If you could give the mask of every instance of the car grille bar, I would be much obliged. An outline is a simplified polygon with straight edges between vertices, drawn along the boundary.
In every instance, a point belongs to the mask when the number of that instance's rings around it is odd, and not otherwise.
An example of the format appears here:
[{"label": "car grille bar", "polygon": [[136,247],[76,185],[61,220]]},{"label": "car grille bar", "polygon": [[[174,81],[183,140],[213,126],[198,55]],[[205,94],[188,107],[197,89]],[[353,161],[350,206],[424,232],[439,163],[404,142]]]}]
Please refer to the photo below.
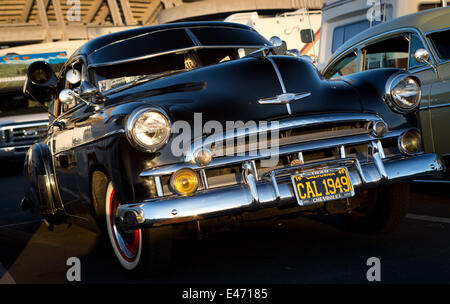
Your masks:
[{"label": "car grille bar", "polygon": [[4,145],[21,145],[36,142],[42,139],[44,139],[47,133],[48,126],[48,122],[41,122],[37,123],[32,123],[12,125],[8,126],[4,126],[0,128],[3,134],[2,143]]}]

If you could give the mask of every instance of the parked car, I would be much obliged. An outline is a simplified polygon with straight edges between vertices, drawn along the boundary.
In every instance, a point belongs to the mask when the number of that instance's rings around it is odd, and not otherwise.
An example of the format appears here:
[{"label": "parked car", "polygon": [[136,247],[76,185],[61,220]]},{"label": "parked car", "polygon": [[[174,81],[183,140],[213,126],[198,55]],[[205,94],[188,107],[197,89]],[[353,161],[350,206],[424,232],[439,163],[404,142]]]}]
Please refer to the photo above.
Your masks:
[{"label": "parked car", "polygon": [[[295,56],[276,56],[271,53],[282,45],[280,39],[267,40],[246,25],[218,22],[184,23],[144,27],[100,37],[89,42],[75,52],[57,76],[46,63],[32,63],[23,91],[41,102],[50,101],[53,116],[46,141],[35,145],[28,151],[24,170],[27,177],[26,194],[21,207],[40,214],[50,226],[66,222],[77,223],[93,229],[104,227],[120,264],[126,269],[156,271],[168,262],[173,238],[186,231],[206,232],[224,225],[294,213],[343,214],[356,231],[385,232],[394,229],[404,216],[409,200],[409,179],[426,174],[439,174],[444,168],[437,154],[422,152],[421,136],[414,113],[416,101],[420,98],[420,84],[413,75],[395,70],[376,70],[360,75],[353,84],[342,80],[326,81],[309,61]],[[405,108],[400,113],[383,99],[385,86],[395,80],[393,102]],[[186,138],[176,131],[181,126],[190,130],[183,153],[174,152]],[[229,122],[240,122],[244,127],[229,127]],[[226,126],[221,130],[212,131],[211,125]]]},{"label": "parked car", "polygon": [[[450,7],[444,7],[425,11],[401,17],[385,23],[380,24],[368,30],[364,31],[347,42],[334,53],[332,58],[322,72],[327,79],[345,76],[344,80],[351,81],[360,77],[359,72],[387,68],[395,68],[414,75],[422,85],[422,97],[418,103],[416,115],[422,133],[425,152],[434,152],[442,156],[446,164],[450,163],[450,136],[448,130],[450,130],[450,13]],[[395,110],[402,112],[401,107]]]}]

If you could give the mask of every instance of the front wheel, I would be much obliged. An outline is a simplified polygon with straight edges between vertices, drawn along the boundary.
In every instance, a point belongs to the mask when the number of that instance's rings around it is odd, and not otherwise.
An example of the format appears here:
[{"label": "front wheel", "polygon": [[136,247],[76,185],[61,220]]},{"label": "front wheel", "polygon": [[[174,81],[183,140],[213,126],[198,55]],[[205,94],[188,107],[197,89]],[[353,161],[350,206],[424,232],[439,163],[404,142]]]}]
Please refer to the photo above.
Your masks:
[{"label": "front wheel", "polygon": [[392,185],[378,188],[374,190],[371,190],[365,198],[361,198],[361,207],[354,210],[351,213],[344,215],[350,227],[350,229],[356,232],[371,233],[386,233],[391,232],[399,226],[405,216],[409,206],[410,200],[410,187],[409,183],[400,183]]},{"label": "front wheel", "polygon": [[116,222],[117,211],[120,204],[118,197],[111,182],[107,186],[105,202],[105,207],[106,223],[108,235],[115,254],[123,268],[129,271],[142,272],[149,274],[155,274],[160,272],[168,267],[171,259],[172,241],[172,226],[144,229],[124,230],[119,227]]}]

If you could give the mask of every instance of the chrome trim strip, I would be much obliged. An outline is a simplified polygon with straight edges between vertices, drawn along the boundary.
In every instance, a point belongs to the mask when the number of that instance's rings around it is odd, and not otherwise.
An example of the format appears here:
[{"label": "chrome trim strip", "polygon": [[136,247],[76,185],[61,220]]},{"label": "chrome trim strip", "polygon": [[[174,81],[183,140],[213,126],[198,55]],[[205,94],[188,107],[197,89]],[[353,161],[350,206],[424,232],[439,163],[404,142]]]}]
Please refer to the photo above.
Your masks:
[{"label": "chrome trim strip", "polygon": [[250,161],[247,161],[243,163],[242,168],[242,173],[243,179],[248,187],[250,194],[252,198],[252,203],[257,204],[259,204],[259,196],[257,188],[257,179],[253,161],[249,162]]},{"label": "chrome trim strip", "polygon": [[125,130],[123,129],[117,129],[119,130],[112,131],[105,134],[101,136],[76,145],[74,145],[67,149],[63,149],[58,151],[59,152],[52,154],[55,156],[63,152],[66,152],[74,149],[83,146],[96,142],[115,135],[125,133]]},{"label": "chrome trim strip", "polygon": [[157,192],[157,195],[160,197],[162,197],[164,194],[162,186],[161,180],[159,176],[155,176],[154,179]]},{"label": "chrome trim strip", "polygon": [[[278,78],[280,84],[282,89],[283,94],[287,94],[287,91],[280,71],[278,67],[272,57],[267,57],[268,60],[272,65]],[[292,113],[289,103],[286,103],[286,107],[289,115],[293,114]]]},{"label": "chrome trim strip", "polygon": [[207,178],[206,173],[204,169],[201,169],[200,171],[200,175],[205,189],[209,189],[208,179]]},{"label": "chrome trim strip", "polygon": [[[270,151],[258,151],[257,155],[251,155],[237,156],[235,155],[213,159],[207,167],[201,167],[194,163],[178,163],[155,168],[147,169],[141,172],[140,177],[146,177],[168,175],[183,168],[188,168],[194,170],[198,170],[204,168],[206,169],[242,163],[246,161],[257,160],[272,157]],[[309,142],[286,146],[279,147],[278,155],[282,155],[298,153],[300,151],[304,152],[309,151],[337,147],[341,145],[354,145],[372,142],[374,139],[371,135],[367,134],[360,135],[336,138],[329,140],[321,140],[313,142]],[[398,138],[404,131],[409,129],[390,131],[383,139]]]},{"label": "chrome trim strip", "polygon": [[227,45],[223,46],[219,45],[211,46],[197,45],[199,46],[195,46],[189,47],[173,50],[156,53],[137,57],[107,62],[102,63],[90,64],[88,67],[89,69],[109,66],[128,63],[136,61],[149,59],[161,56],[166,55],[194,50],[207,49],[234,49],[245,48],[249,49],[262,47],[261,46],[251,45]]},{"label": "chrome trim strip", "polygon": [[438,104],[427,106],[420,107],[419,110],[431,109],[435,108],[448,107],[450,106],[450,101],[449,103],[439,104]]},{"label": "chrome trim strip", "polygon": [[277,121],[277,126],[273,128],[271,122],[268,122],[267,127],[262,128],[258,126],[250,128],[237,129],[234,133],[228,132],[224,132],[221,134],[214,134],[205,138],[200,138],[193,141],[190,148],[185,157],[184,161],[187,163],[195,163],[195,154],[199,147],[210,147],[213,143],[220,142],[225,142],[231,139],[254,135],[263,132],[274,131],[279,132],[291,129],[295,127],[310,127],[318,125],[322,125],[345,122],[355,122],[359,121],[368,122],[384,122],[380,116],[373,114],[357,113],[355,114],[351,113],[343,114],[338,113],[334,114],[324,114],[305,117],[295,117]]},{"label": "chrome trim strip", "polygon": [[385,169],[383,161],[380,153],[378,147],[377,143],[373,141],[371,144],[372,146],[372,154],[375,165],[378,171],[382,177],[383,179],[387,179],[388,177],[387,173]]}]

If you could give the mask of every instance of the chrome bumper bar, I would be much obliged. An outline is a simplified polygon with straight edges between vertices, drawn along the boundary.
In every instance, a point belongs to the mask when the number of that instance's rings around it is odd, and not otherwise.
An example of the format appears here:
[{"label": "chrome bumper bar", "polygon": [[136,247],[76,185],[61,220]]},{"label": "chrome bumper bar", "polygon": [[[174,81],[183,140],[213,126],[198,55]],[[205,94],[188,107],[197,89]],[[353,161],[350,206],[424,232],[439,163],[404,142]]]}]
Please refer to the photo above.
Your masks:
[{"label": "chrome bumper bar", "polygon": [[392,160],[375,157],[374,163],[362,165],[355,159],[342,159],[322,164],[316,163],[272,171],[263,176],[261,180],[256,180],[251,164],[243,164],[243,171],[245,184],[225,188],[203,191],[188,197],[178,197],[158,198],[145,201],[138,204],[120,205],[118,212],[119,222],[126,228],[134,229],[173,224],[229,215],[237,215],[244,212],[263,208],[293,204],[296,199],[290,180],[285,177],[299,170],[306,170],[312,166],[344,166],[348,169],[351,181],[356,192],[383,184],[393,183],[426,175],[438,173],[444,171],[444,166],[437,154],[423,154],[416,156]]}]

